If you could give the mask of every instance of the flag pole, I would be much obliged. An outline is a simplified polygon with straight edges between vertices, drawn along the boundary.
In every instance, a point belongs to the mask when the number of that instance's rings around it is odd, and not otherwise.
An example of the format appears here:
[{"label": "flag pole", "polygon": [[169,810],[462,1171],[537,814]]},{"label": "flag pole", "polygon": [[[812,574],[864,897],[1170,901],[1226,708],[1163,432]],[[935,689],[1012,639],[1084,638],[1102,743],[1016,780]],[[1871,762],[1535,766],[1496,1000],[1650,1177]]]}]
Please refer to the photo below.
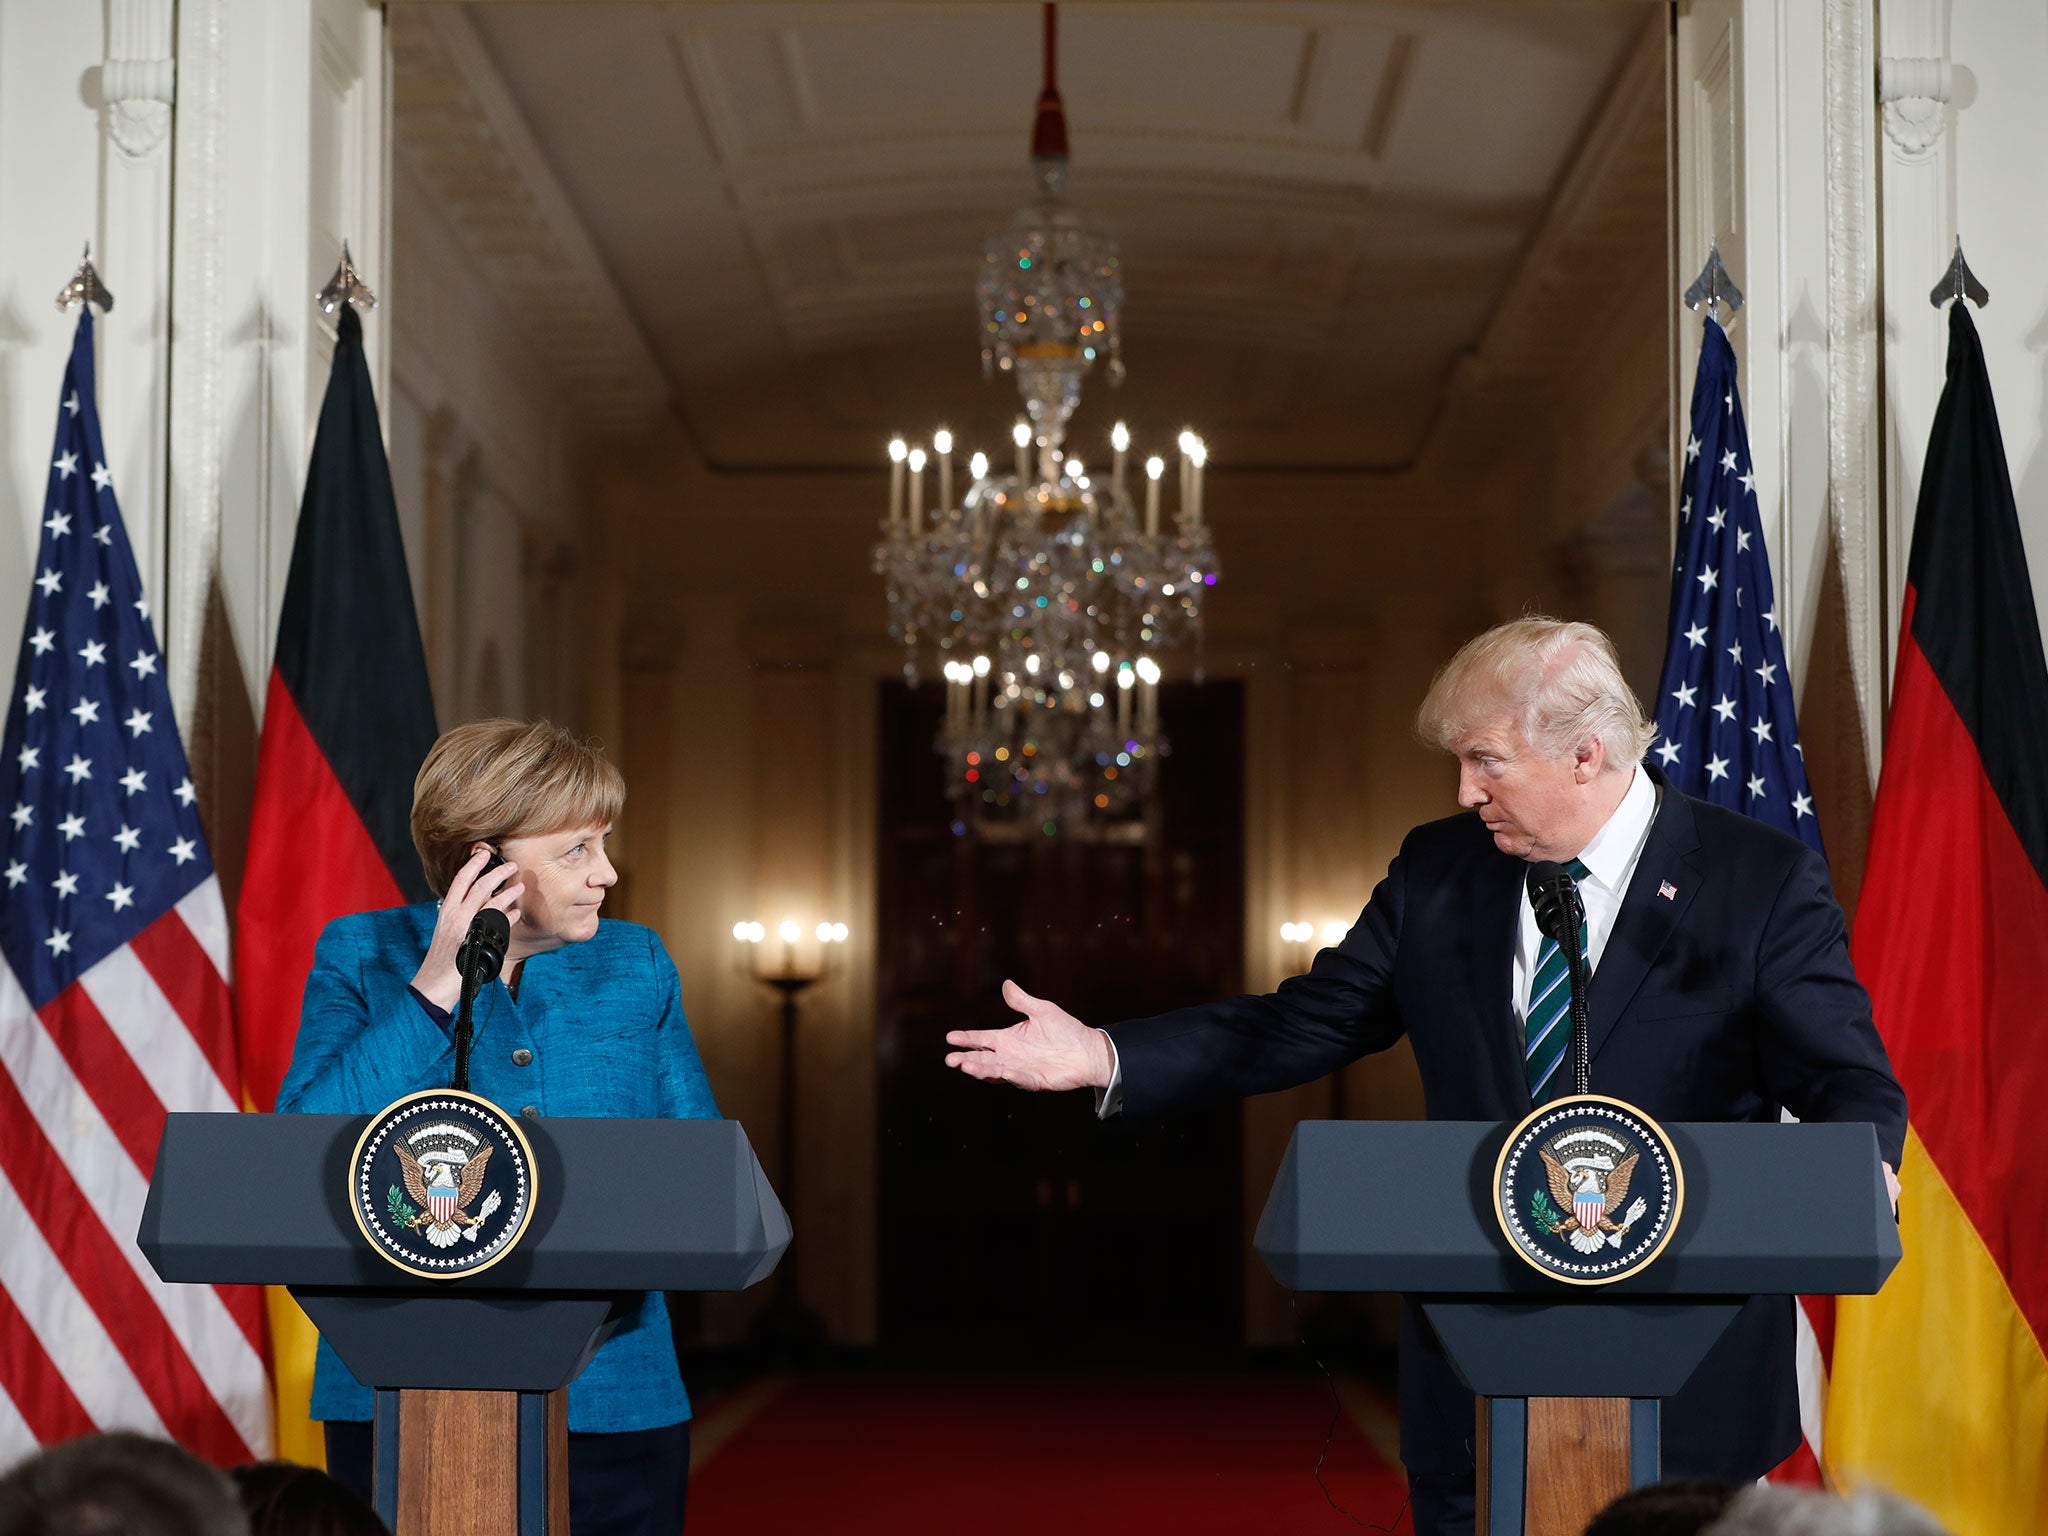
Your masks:
[{"label": "flag pole", "polygon": [[82,258],[69,281],[59,291],[56,297],[56,305],[60,312],[69,312],[73,307],[83,304],[97,305],[102,314],[110,313],[114,303],[113,295],[106,289],[91,260],[89,239],[85,244]]},{"label": "flag pole", "polygon": [[1970,268],[1964,256],[1959,234],[1955,242],[1953,257],[1941,278],[1930,292],[1930,304],[1939,310],[1951,301],[1970,300],[1981,310],[1988,306],[1989,294]]},{"label": "flag pole", "polygon": [[1706,261],[1698,276],[1682,295],[1683,302],[1694,311],[1705,308],[1709,317],[1721,324],[1720,307],[1725,303],[1731,316],[1743,307],[1745,299],[1722,263],[1718,248],[1718,236],[1711,241]]},{"label": "flag pole", "polygon": [[376,295],[362,279],[352,261],[348,243],[344,239],[339,263],[332,277],[316,296],[320,310],[327,315],[334,315],[344,302],[353,304],[360,310],[374,309],[378,302]]}]

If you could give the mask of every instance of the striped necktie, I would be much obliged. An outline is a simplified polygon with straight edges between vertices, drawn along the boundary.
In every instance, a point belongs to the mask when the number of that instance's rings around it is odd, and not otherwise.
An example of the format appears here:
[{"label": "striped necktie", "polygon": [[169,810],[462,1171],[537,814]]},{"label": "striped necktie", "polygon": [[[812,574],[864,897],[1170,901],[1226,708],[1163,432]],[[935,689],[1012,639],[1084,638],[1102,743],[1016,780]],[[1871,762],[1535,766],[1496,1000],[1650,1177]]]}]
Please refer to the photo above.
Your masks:
[{"label": "striped necktie", "polygon": [[[1527,1076],[1533,1102],[1539,1103],[1558,1086],[1559,1071],[1571,1039],[1569,975],[1566,957],[1557,941],[1545,936],[1542,940],[1525,1027]],[[1565,867],[1575,885],[1590,873],[1580,860],[1574,858]],[[1587,928],[1582,921],[1579,932],[1579,945],[1582,959],[1586,954]]]}]

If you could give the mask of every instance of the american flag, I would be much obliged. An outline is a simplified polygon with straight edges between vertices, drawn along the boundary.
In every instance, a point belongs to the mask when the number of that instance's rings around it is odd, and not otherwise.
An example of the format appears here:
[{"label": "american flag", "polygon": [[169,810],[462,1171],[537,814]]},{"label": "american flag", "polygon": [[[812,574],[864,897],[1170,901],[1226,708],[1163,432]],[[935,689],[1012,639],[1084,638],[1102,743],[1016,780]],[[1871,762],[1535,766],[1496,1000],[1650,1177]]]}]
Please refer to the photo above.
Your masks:
[{"label": "american flag", "polygon": [[[1750,814],[1824,852],[1798,739],[1795,708],[1763,533],[1734,354],[1722,326],[1707,317],[1690,412],[1670,610],[1670,633],[1657,702],[1657,741],[1651,753],[1675,786],[1688,794]],[[1797,1357],[1803,1445],[1773,1476],[1772,1481],[1818,1483],[1833,1298],[1802,1297],[1797,1316]]]},{"label": "american flag", "polygon": [[1802,838],[1818,852],[1822,846],[1797,735],[1794,700],[1774,596],[1732,348],[1721,326],[1710,315],[1706,322],[1691,407],[1670,608],[1670,633],[1656,708],[1658,736],[1650,754],[1677,788],[1692,796],[1735,809]]},{"label": "american flag", "polygon": [[[166,1112],[240,1107],[228,985],[228,928],[136,563],[117,506],[95,408],[91,309],[81,315],[63,385],[35,568],[0,763],[1,828],[0,973],[0,1468],[36,1445],[116,1426],[169,1437],[221,1465],[262,1456],[271,1442],[260,1291],[160,1283],[136,1246],[136,1234]],[[259,1232],[267,1190],[223,1184],[217,1198],[243,1206]]]}]

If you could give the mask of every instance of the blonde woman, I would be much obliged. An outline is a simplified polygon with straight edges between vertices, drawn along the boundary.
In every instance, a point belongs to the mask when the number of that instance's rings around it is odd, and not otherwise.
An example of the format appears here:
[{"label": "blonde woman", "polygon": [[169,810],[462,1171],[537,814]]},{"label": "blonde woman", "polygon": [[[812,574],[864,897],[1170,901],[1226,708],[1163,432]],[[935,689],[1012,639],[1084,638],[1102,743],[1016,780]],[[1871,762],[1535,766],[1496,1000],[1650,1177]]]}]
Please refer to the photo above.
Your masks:
[{"label": "blonde woman", "polygon": [[[531,1116],[715,1118],[719,1114],[682,1008],[677,970],[654,931],[600,915],[616,876],[604,843],[625,796],[619,771],[594,747],[552,723],[488,720],[454,728],[434,744],[416,780],[411,831],[438,902],[358,914],[331,923],[317,944],[292,1062],[277,1103],[280,1112],[371,1113],[408,1092],[449,1084],[453,1071],[453,1013],[461,991],[455,956],[477,912],[487,905],[505,912],[512,926],[502,974],[477,998],[470,1088],[509,1112]],[[681,1529],[687,1486],[690,1411],[661,1295],[650,1292],[618,1326],[569,1390],[571,1527],[575,1536],[672,1536]],[[366,1497],[370,1494],[372,1396],[322,1340],[316,1364],[311,1414],[324,1421],[330,1470]]]}]

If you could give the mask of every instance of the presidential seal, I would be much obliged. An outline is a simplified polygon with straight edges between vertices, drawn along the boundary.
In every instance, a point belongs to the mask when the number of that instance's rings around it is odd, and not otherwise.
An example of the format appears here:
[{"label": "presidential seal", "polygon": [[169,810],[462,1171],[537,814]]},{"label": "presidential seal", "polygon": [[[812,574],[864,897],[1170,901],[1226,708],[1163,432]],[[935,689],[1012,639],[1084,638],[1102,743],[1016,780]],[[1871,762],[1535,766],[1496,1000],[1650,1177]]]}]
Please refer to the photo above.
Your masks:
[{"label": "presidential seal", "polygon": [[462,1090],[438,1089],[407,1095],[371,1119],[351,1158],[350,1201],[356,1223],[371,1247],[394,1266],[419,1277],[449,1279],[486,1270],[508,1254],[526,1229],[535,1203],[535,1173],[531,1149],[516,1121],[487,1100]]},{"label": "presidential seal", "polygon": [[1580,1286],[1606,1284],[1639,1272],[1661,1253],[1677,1226],[1683,1205],[1683,1176],[1674,1146],[1657,1122],[1627,1102],[1596,1095],[1576,1095],[1542,1105],[1516,1127],[1502,1148],[1493,1179],[1495,1214],[1513,1250],[1530,1265],[1553,1278]]}]

